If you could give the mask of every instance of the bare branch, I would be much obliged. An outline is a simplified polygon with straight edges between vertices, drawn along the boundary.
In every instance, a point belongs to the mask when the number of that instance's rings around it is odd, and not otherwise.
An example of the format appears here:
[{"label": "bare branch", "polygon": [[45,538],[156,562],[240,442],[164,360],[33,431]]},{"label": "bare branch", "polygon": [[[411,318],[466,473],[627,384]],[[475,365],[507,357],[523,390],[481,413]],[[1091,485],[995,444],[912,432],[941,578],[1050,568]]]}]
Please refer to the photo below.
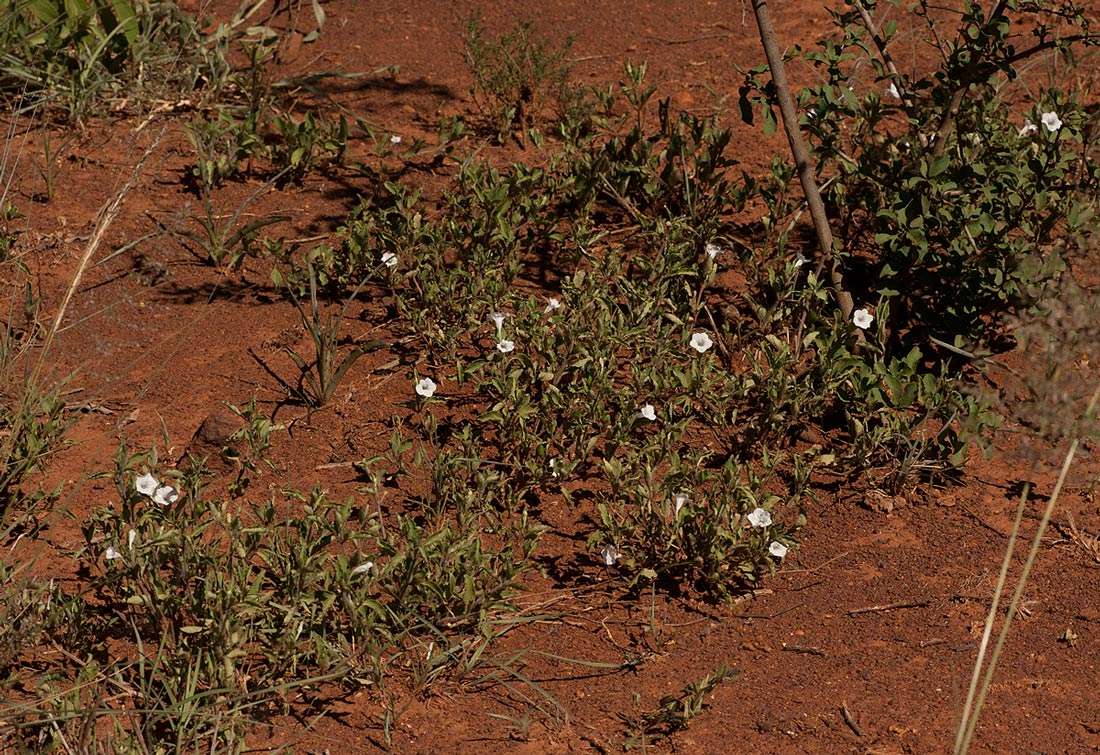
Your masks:
[{"label": "bare branch", "polygon": [[835,296],[845,319],[850,319],[853,309],[853,301],[845,286],[843,275],[838,261],[835,255],[832,235],[825,209],[814,175],[814,168],[810,161],[807,148],[799,130],[797,115],[786,76],[782,53],[778,45],[766,0],[753,0],[753,7],[761,40],[776,89],[783,124],[814,225],[821,253],[817,266],[819,274],[828,262],[830,266],[830,278]]}]

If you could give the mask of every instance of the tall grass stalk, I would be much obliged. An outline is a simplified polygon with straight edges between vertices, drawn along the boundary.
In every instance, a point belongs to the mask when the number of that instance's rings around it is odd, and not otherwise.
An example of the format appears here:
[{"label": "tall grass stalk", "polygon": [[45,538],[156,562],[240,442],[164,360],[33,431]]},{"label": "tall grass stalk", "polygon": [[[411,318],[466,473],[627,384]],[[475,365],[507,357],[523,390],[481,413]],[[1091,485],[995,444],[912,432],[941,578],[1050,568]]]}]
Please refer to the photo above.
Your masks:
[{"label": "tall grass stalk", "polygon": [[[1073,439],[1066,453],[1057,481],[1045,508],[1038,528],[1032,540],[1028,555],[1017,583],[1006,615],[980,686],[971,715],[967,715],[972,698],[969,694],[956,738],[955,751],[957,755],[965,755],[969,750],[983,706],[989,691],[998,661],[1014,618],[1019,606],[1044,535],[1079,447],[1081,439],[1079,435]],[[1007,568],[1020,524],[1022,509],[1027,493],[1026,488],[1007,549],[1006,557],[995,592],[993,605],[987,617],[982,644],[975,666],[971,689],[973,694],[974,682],[980,669],[988,636],[991,632],[997,606],[1003,593]],[[1086,418],[1093,418],[1100,396],[1100,385],[1092,395],[1085,413]]]}]

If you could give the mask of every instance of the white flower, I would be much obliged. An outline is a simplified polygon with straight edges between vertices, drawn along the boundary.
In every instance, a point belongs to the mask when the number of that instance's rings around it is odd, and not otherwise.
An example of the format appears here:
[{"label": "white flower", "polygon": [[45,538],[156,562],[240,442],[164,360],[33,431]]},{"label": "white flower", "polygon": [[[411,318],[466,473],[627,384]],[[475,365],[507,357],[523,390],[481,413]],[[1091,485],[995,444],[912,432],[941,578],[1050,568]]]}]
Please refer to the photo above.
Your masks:
[{"label": "white flower", "polygon": [[179,497],[178,491],[172,485],[163,485],[157,487],[151,499],[156,503],[163,506],[168,505],[177,501]]},{"label": "white flower", "polygon": [[107,560],[113,560],[122,558],[122,554],[113,546],[108,546],[104,554],[104,558]]},{"label": "white flower", "polygon": [[768,527],[772,524],[772,518],[770,512],[757,506],[746,518],[752,527],[760,529]]},{"label": "white flower", "polygon": [[402,141],[402,137],[396,134],[390,135],[390,140],[391,144],[400,144]]},{"label": "white flower", "polygon": [[690,502],[690,496],[686,493],[678,493],[673,496],[674,508],[674,514],[678,515],[683,506]]},{"label": "white flower", "polygon": [[350,573],[353,576],[363,574],[370,571],[374,566],[372,561],[367,561],[355,567]]},{"label": "white flower", "polygon": [[722,248],[716,244],[712,242],[708,242],[705,247],[706,253],[711,260],[714,260],[721,251],[722,253]]},{"label": "white flower", "polygon": [[858,328],[865,330],[869,328],[874,318],[866,308],[861,308],[853,311],[853,324]]},{"label": "white flower", "polygon": [[652,404],[646,403],[640,410],[639,414],[643,418],[649,421],[656,421],[656,415],[655,408]]},{"label": "white flower", "polygon": [[130,529],[128,533],[127,544],[128,542],[128,548],[132,551],[134,543],[135,542],[137,533],[134,529]]},{"label": "white flower", "polygon": [[690,346],[699,353],[704,353],[712,347],[713,342],[709,335],[705,332],[695,332],[690,339]]},{"label": "white flower", "polygon": [[601,556],[605,565],[610,566],[614,565],[619,560],[620,554],[617,548],[612,545],[605,545],[601,552]]},{"label": "white flower", "polygon": [[497,342],[497,350],[505,354],[510,352],[514,350],[515,346],[514,341],[503,339]]},{"label": "white flower", "polygon": [[1027,120],[1024,125],[1019,129],[1018,134],[1019,137],[1025,137],[1033,134],[1038,131],[1038,127],[1033,123]]},{"label": "white flower", "polygon": [[773,541],[769,546],[769,553],[773,556],[779,559],[784,558],[788,551],[788,547],[785,545],[777,541]]},{"label": "white flower", "polygon": [[886,90],[886,94],[896,99],[901,99],[900,91],[898,89],[895,82],[891,82],[889,86]]},{"label": "white flower", "polygon": [[806,258],[802,254],[798,254],[794,260],[793,264],[794,264],[795,268],[800,268],[806,263]]},{"label": "white flower", "polygon": [[1041,120],[1044,127],[1051,132],[1057,132],[1062,126],[1062,122],[1057,113],[1052,111],[1042,113]]},{"label": "white flower", "polygon": [[490,319],[494,322],[498,336],[501,334],[503,325],[506,315],[499,312],[495,312],[490,315]]},{"label": "white flower", "polygon": [[558,477],[559,474],[556,468],[556,459],[552,457],[549,461],[549,467],[551,471],[551,477]]},{"label": "white flower", "polygon": [[158,480],[152,474],[147,473],[140,476],[135,479],[135,487],[138,492],[146,496],[152,496],[159,486]]},{"label": "white flower", "polygon": [[384,252],[382,255],[380,260],[382,264],[392,269],[396,267],[398,263],[398,259],[396,254],[392,252]]},{"label": "white flower", "polygon": [[544,312],[547,313],[558,309],[561,307],[561,303],[559,299],[555,297],[549,297]]},{"label": "white flower", "polygon": [[425,398],[431,398],[437,389],[437,385],[431,378],[425,377],[418,381],[415,385],[415,392],[419,395]]}]

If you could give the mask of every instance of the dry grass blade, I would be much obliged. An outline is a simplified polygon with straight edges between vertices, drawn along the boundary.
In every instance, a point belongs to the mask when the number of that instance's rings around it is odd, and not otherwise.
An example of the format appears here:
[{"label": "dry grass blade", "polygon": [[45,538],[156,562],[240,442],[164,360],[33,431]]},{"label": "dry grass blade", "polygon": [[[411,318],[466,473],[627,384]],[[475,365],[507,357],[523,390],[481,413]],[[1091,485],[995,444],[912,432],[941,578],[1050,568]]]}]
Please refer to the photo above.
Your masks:
[{"label": "dry grass blade", "polygon": [[1100,535],[1094,535],[1078,528],[1073,518],[1072,514],[1068,514],[1069,535],[1069,539],[1081,548],[1096,562],[1100,564]]},{"label": "dry grass blade", "polygon": [[164,133],[163,128],[134,166],[126,182],[101,209],[96,226],[87,244],[74,274],[58,308],[52,324],[44,339],[38,361],[32,374],[32,383],[38,377],[43,363],[75,292],[79,286],[84,274],[100,244],[105,233],[117,216],[125,199],[136,184],[149,158],[157,148]]},{"label": "dry grass blade", "polygon": [[15,419],[0,447],[0,463],[5,465],[10,460],[29,418],[35,417],[33,403],[46,359],[68,307],[105,233],[117,216],[126,197],[134,187],[146,163],[159,144],[164,133],[163,129],[146,150],[131,171],[127,180],[122,186],[100,210],[96,226],[82,254],[76,269],[59,305],[50,327],[46,332],[34,367],[30,372],[19,400],[22,408],[14,414]]},{"label": "dry grass blade", "polygon": [[[964,729],[956,747],[955,751],[964,755],[969,751],[984,702],[988,694],[1000,655],[1015,616],[1020,607],[1021,600],[1046,530],[1081,442],[1080,436],[1072,440],[1066,454],[1056,483],[1044,511],[1038,528],[1032,540],[1025,563],[1017,583],[1003,624],[979,690],[972,714],[968,719],[964,718],[960,725]],[[1100,385],[1092,395],[1085,413],[1085,417],[1093,417],[1100,397]],[[995,600],[999,599],[1004,586],[1002,582],[998,587]]]},{"label": "dry grass blade", "polygon": [[999,606],[1020,527],[1031,485],[1025,484],[1016,513],[1009,540],[1006,547],[992,602],[986,619],[977,657],[955,742],[955,750],[958,751],[962,744],[967,721],[970,716],[985,655],[992,632],[993,625]]}]

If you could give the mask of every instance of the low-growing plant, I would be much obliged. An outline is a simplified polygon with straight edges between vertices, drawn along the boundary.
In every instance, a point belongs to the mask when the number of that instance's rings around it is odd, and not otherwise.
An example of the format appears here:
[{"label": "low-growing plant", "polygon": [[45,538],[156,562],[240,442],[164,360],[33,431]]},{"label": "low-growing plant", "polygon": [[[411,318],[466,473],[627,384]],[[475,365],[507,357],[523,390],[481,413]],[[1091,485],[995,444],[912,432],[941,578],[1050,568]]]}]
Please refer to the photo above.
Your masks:
[{"label": "low-growing plant", "polygon": [[639,748],[644,749],[669,738],[674,734],[687,728],[691,721],[707,708],[707,699],[716,688],[723,683],[737,677],[740,672],[722,665],[712,673],[686,686],[679,694],[663,696],[656,709],[642,714],[638,722],[628,721],[630,728],[628,736],[623,745],[625,750]]},{"label": "low-growing plant", "polygon": [[518,23],[510,30],[494,38],[488,35],[480,18],[476,16],[468,19],[464,37],[466,63],[474,79],[473,95],[490,129],[501,143],[518,129],[522,131],[533,127],[551,102],[562,97],[566,87],[571,65],[566,58],[573,42],[570,37],[559,46],[539,36],[529,22]]},{"label": "low-growing plant", "polygon": [[288,220],[289,216],[278,214],[265,216],[245,221],[247,209],[274,186],[280,174],[265,182],[239,203],[231,214],[223,214],[216,211],[219,206],[211,192],[203,191],[200,198],[201,212],[181,222],[193,222],[198,228],[174,226],[170,228],[162,226],[163,231],[187,241],[193,246],[192,252],[201,262],[228,270],[237,270],[248,256],[255,253],[255,246],[259,233],[263,228]]},{"label": "low-growing plant", "polygon": [[328,402],[345,374],[361,356],[384,345],[383,341],[376,339],[365,342],[354,342],[350,350],[341,357],[340,353],[342,344],[340,332],[343,318],[358,292],[358,288],[348,297],[337,314],[322,316],[316,277],[311,264],[309,268],[309,296],[308,309],[300,302],[292,287],[288,286],[287,290],[299,313],[301,321],[313,344],[314,352],[312,359],[305,357],[291,349],[287,349],[288,354],[300,371],[297,381],[291,388],[292,395],[310,407],[319,408]]},{"label": "low-growing plant", "polygon": [[341,161],[347,146],[348,126],[346,118],[341,116],[338,121],[318,120],[311,111],[299,121],[290,116],[274,116],[273,123],[280,137],[270,150],[275,168],[289,180],[299,182],[312,170],[337,164]]},{"label": "low-growing plant", "polygon": [[229,409],[243,421],[243,425],[229,437],[229,443],[221,452],[222,457],[235,466],[235,476],[229,487],[231,497],[236,498],[243,494],[252,482],[253,477],[262,475],[261,464],[273,470],[275,466],[266,458],[270,445],[270,437],[273,431],[285,429],[284,425],[277,425],[258,409],[255,396],[248,403],[240,407],[229,405]]},{"label": "low-growing plant", "polygon": [[224,48],[214,37],[203,34],[196,19],[180,10],[176,2],[117,0],[10,2],[0,15],[0,96],[21,99],[24,111],[39,108],[77,122],[100,110],[105,100],[132,106],[169,93],[217,90],[229,74]]},{"label": "low-growing plant", "polygon": [[242,161],[252,158],[263,146],[255,115],[251,113],[245,120],[237,121],[226,111],[221,111],[216,119],[196,119],[188,125],[188,135],[197,158],[192,173],[203,195],[207,195],[228,179],[237,175]]},{"label": "low-growing plant", "polygon": [[68,421],[64,415],[64,402],[57,387],[46,387],[27,370],[25,362],[42,335],[38,314],[39,301],[29,281],[24,280],[22,287],[16,282],[23,274],[15,267],[11,281],[14,285],[8,299],[8,308],[0,327],[0,543],[17,530],[33,525],[56,497],[57,493],[27,486],[29,481],[62,440]]},{"label": "low-growing plant", "polygon": [[[633,585],[650,581],[666,585],[687,585],[716,598],[727,597],[754,585],[786,555],[802,520],[781,522],[779,510],[800,505],[813,465],[795,458],[793,480],[785,486],[774,485],[773,471],[762,477],[731,460],[714,472],[707,471],[705,455],[682,458],[679,452],[661,456],[654,447],[625,453],[603,462],[610,490],[596,498],[600,528],[589,537],[589,544],[602,555],[605,564],[629,576]],[[781,492],[768,492],[768,482]]]}]

